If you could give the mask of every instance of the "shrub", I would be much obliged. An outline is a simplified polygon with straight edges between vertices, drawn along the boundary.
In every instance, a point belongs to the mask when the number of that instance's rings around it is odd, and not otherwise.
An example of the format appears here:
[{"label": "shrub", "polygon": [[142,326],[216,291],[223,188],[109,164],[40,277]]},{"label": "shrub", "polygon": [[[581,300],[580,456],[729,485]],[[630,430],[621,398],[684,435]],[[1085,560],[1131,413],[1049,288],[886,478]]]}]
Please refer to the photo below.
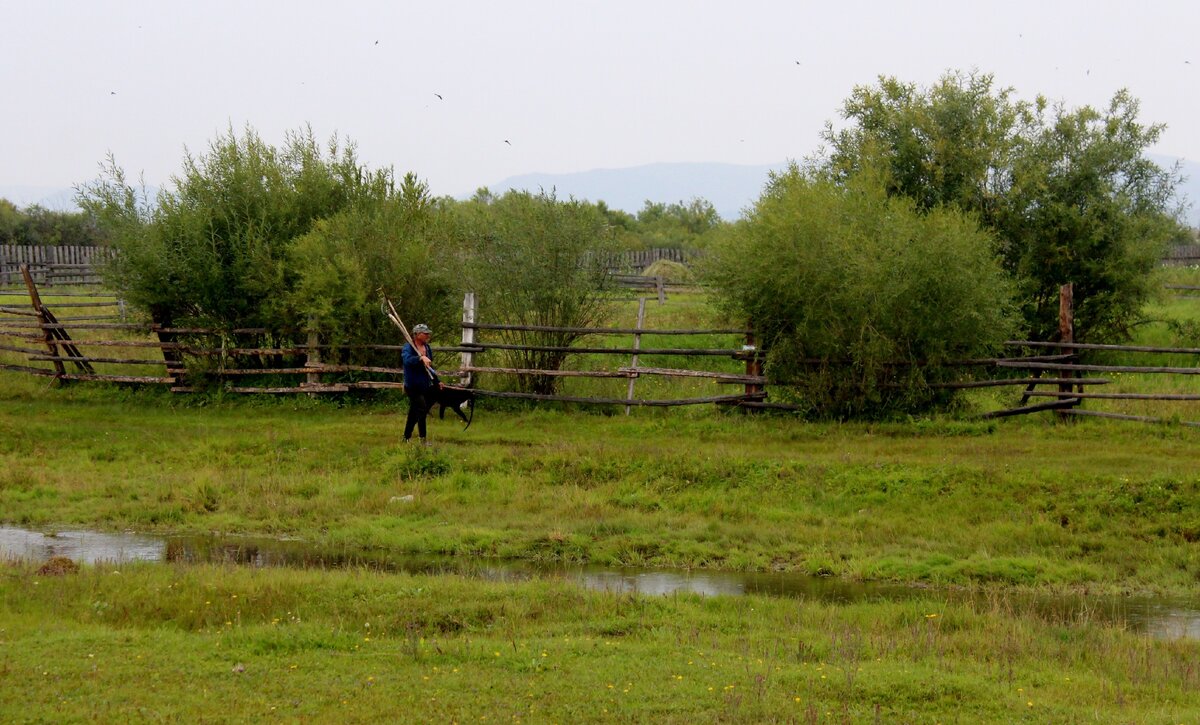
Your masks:
[{"label": "shrub", "polygon": [[368,172],[358,164],[353,145],[342,146],[335,137],[323,150],[308,130],[288,134],[282,149],[267,144],[250,128],[239,137],[232,129],[212,142],[206,155],[186,155],[182,173],[172,179],[174,188],[160,192],[153,206],[137,203],[137,195],[111,159],[106,178],[82,188],[79,201],[110,231],[118,256],[107,270],[110,282],[128,301],[147,311],[155,321],[165,325],[195,325],[231,329],[241,327],[265,328],[285,339],[302,332],[304,318],[286,304],[297,277],[287,263],[289,247],[318,222],[356,205],[361,206],[387,198],[391,189],[391,171]]},{"label": "shrub", "polygon": [[[289,313],[321,333],[322,342],[349,345],[375,344],[390,340],[401,342],[400,334],[380,311],[381,293],[391,301],[409,326],[422,321],[440,333],[458,325],[462,290],[461,259],[453,243],[446,205],[430,198],[427,187],[410,174],[405,177],[398,195],[380,202],[348,209],[330,218],[317,221],[312,231],[296,240],[287,253],[287,262],[296,279],[286,301]],[[389,355],[369,354],[360,348],[352,359],[366,363]]]},{"label": "shrub", "polygon": [[[574,200],[560,201],[552,194],[511,191],[497,199],[483,192],[461,207],[461,235],[468,260],[468,281],[479,296],[480,319],[515,325],[572,328],[594,327],[605,321],[609,315],[608,276],[604,261],[616,247],[616,238],[595,206]],[[499,335],[507,343],[551,347],[568,347],[584,335],[578,332],[508,331]],[[506,362],[515,368],[557,371],[566,359],[565,351],[513,351]],[[558,380],[552,376],[523,375],[518,377],[520,389],[538,393],[552,393]]]},{"label": "shrub", "polygon": [[1010,288],[993,255],[993,241],[968,215],[939,207],[920,214],[909,199],[888,196],[878,177],[863,173],[840,185],[814,179],[794,165],[784,173],[774,174],[746,220],[703,261],[705,275],[716,287],[718,304],[734,317],[751,320],[769,353],[766,370],[772,381],[796,385],[796,396],[818,416],[877,416],[890,411],[919,411],[948,399],[927,385],[951,374],[939,363],[990,353],[1014,330]]}]

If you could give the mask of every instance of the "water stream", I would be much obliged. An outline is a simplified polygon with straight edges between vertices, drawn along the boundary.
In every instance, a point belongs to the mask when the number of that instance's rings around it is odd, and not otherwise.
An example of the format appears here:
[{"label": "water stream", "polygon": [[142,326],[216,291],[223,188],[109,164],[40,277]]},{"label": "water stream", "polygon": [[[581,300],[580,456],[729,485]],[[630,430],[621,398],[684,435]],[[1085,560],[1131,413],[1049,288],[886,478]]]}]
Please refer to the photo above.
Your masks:
[{"label": "water stream", "polygon": [[[545,565],[482,558],[409,556],[375,551],[337,551],[296,540],[205,536],[159,536],[68,530],[48,534],[14,527],[0,526],[0,558],[42,561],[59,555],[83,563],[146,561],[181,563],[224,563],[256,567],[345,568],[358,567],[416,574],[450,574],[494,581],[520,581],[538,578],[555,578],[574,582],[589,589],[621,593],[632,592],[654,595],[689,592],[707,596],[735,596],[755,594],[832,603],[921,599],[990,603],[999,596],[950,589],[867,582],[853,582],[794,573],[665,570],[587,566]],[[1030,611],[1048,621],[1067,623],[1091,621],[1121,626],[1157,638],[1200,638],[1200,598],[1010,594],[996,602],[1015,611]]]}]

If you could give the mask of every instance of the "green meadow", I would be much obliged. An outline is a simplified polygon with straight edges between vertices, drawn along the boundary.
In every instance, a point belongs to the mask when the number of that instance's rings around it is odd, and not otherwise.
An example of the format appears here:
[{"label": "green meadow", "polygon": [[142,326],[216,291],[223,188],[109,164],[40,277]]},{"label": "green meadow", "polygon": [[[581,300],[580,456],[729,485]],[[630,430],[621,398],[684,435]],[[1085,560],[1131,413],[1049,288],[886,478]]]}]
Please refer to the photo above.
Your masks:
[{"label": "green meadow", "polygon": [[[492,583],[455,576],[413,576],[365,571],[263,570],[165,564],[94,565],[60,575],[39,574],[35,563],[8,562],[0,572],[0,716],[9,721],[206,720],[525,722],[619,721],[852,722],[1190,722],[1200,716],[1200,642],[1156,639],[1080,615],[1054,622],[1010,602],[1013,592],[1194,595],[1200,579],[1197,430],[1094,421],[1062,425],[1050,417],[989,423],[954,419],[871,424],[807,423],[792,417],[700,410],[621,414],[481,404],[472,427],[432,420],[430,450],[400,444],[403,402],[384,399],[354,406],[306,399],[197,399],[86,386],[50,389],[44,380],[6,374],[0,395],[0,508],[7,523],[48,532],[65,527],[167,533],[212,532],[285,536],[346,550],[663,567],[785,571],[924,586],[910,601],[839,605],[760,597],[651,596],[589,592],[563,582]],[[982,591],[986,606],[946,595],[961,588]]]},{"label": "green meadow", "polygon": [[[975,412],[1015,405],[1014,391],[977,391],[952,415],[874,423],[808,422],[788,414],[751,414],[707,407],[663,410],[520,405],[482,398],[471,427],[431,419],[431,449],[401,444],[405,401],[386,394],[363,400],[178,395],[89,384],[55,387],[46,379],[5,372],[0,379],[0,523],[42,531],[84,529],[170,534],[207,533],[286,537],[342,552],[446,555],[457,559],[778,572],[912,585],[911,599],[841,604],[766,597],[650,596],[589,591],[565,581],[489,582],[456,575],[420,576],[367,570],[297,570],[144,563],[87,565],[60,574],[20,560],[0,565],[0,720],[18,722],[133,721],[692,722],[1193,722],[1200,718],[1200,641],[1149,637],[1081,611],[1052,619],[1021,603],[1029,595],[1155,595],[1193,600],[1200,589],[1200,429],[1087,419],[1063,422],[1051,415],[981,422]],[[1182,344],[1194,301],[1163,298],[1160,319],[1138,331],[1143,344]],[[703,326],[702,302],[681,294],[648,307],[647,327]],[[636,394],[646,398],[719,394],[729,386],[641,379]],[[1188,392],[1192,378],[1120,374],[1107,389]],[[1087,401],[1086,408],[1189,419],[1189,404]],[[575,381],[572,393],[622,397],[609,381]],[[735,346],[736,335],[687,342],[698,347]],[[575,361],[580,368],[627,364],[616,359]],[[642,346],[681,346],[680,339],[647,339]],[[1118,364],[1152,364],[1135,358],[1108,356]],[[667,357],[643,365],[679,365]]]}]

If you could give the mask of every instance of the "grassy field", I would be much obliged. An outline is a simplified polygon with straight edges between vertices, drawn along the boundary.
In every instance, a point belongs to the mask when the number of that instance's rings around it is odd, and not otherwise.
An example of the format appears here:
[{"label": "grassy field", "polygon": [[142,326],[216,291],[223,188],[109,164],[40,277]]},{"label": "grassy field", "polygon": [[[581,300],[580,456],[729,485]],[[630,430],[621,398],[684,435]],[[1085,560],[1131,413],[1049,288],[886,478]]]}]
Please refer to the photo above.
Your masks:
[{"label": "grassy field", "polygon": [[80,388],[62,391],[32,390],[28,378],[18,378],[0,394],[0,508],[10,522],[41,528],[65,525],[166,532],[213,531],[292,535],[327,544],[413,552],[620,564],[800,571],[864,579],[1188,592],[1200,582],[1199,460],[1194,454],[1200,431],[1108,423],[1057,425],[1049,419],[999,424],[955,421],[873,425],[812,424],[788,418],[703,411],[615,416],[544,410],[479,410],[471,430],[435,420],[432,450],[401,445],[402,405],[339,406],[306,400],[214,402],[201,407],[181,406],[178,398]]},{"label": "grassy field", "polygon": [[[1200,718],[1200,642],[1155,640],[1081,617],[1053,623],[1009,603],[1010,592],[1156,593],[1187,597],[1200,590],[1200,429],[1087,420],[1063,425],[1050,416],[987,423],[954,417],[871,424],[810,423],[791,417],[707,409],[607,411],[481,403],[471,428],[433,420],[431,450],[399,443],[405,404],[389,397],[352,405],[330,400],[180,396],[91,385],[52,388],[48,380],[0,371],[0,521],[46,531],[79,527],[161,533],[226,532],[296,537],[341,549],[691,568],[791,571],[934,586],[910,601],[833,605],[763,598],[648,597],[587,592],[563,582],[490,583],[451,576],[412,576],[362,571],[289,571],[153,564],[90,567],[58,577],[38,573],[34,563],[0,565],[0,721],[164,720],[411,721],[1192,722]],[[670,300],[646,326],[672,327],[702,317],[697,300]],[[993,390],[968,401],[975,410],[1013,403]],[[986,596],[969,600],[946,596],[945,586],[983,589]],[[1147,340],[1179,334],[1163,324],[1143,328]],[[1171,316],[1186,319],[1188,300],[1173,300]],[[1144,386],[1149,375],[1118,383]]]},{"label": "grassy field", "polygon": [[39,575],[31,566],[0,566],[0,718],[7,722],[157,721],[418,722],[923,722],[1186,723],[1200,719],[1200,646],[1196,642],[1148,640],[1114,628],[1046,622],[1002,606],[949,606],[932,595],[927,600],[835,606],[781,599],[613,596],[551,582],[498,585],[447,577],[416,577],[349,571],[325,572],[147,565],[99,566],[63,576]]}]

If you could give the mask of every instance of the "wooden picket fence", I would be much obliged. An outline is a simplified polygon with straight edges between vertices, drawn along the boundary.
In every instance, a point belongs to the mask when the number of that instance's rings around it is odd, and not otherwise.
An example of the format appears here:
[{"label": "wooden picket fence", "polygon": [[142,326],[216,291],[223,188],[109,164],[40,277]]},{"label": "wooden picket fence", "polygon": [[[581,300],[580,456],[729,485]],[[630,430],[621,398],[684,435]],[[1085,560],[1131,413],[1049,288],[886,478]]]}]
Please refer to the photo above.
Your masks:
[{"label": "wooden picket fence", "polygon": [[83,246],[56,246],[0,245],[0,286],[21,284],[21,265],[28,266],[36,283],[40,286],[101,284],[101,280],[97,270],[98,265],[111,256],[112,250],[107,247]]}]

